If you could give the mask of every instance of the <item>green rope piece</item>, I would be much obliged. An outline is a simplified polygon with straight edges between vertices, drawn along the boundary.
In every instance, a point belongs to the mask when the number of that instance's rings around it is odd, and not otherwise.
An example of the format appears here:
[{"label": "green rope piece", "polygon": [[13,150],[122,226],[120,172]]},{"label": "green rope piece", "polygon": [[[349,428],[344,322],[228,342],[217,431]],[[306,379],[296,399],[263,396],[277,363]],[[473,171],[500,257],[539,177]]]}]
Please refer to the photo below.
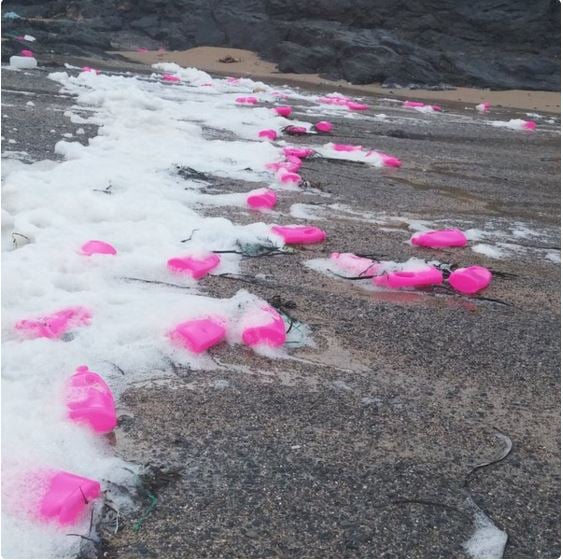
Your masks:
[{"label": "green rope piece", "polygon": [[151,502],[139,520],[134,526],[134,531],[138,532],[141,528],[143,524],[146,519],[155,508],[157,504],[158,500],[157,500],[156,496],[152,495],[153,494],[148,493],[148,497],[150,498]]}]

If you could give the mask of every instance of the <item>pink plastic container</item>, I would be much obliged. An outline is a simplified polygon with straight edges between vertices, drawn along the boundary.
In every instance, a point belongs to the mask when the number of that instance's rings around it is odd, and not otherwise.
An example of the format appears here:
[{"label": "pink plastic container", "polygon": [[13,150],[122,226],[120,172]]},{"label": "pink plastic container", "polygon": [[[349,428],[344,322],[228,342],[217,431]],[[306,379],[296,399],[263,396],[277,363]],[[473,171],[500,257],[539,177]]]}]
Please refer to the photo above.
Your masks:
[{"label": "pink plastic container", "polygon": [[59,471],[48,476],[52,477],[48,483],[48,488],[40,503],[39,510],[40,516],[45,519],[54,520],[63,525],[69,525],[75,523],[87,507],[88,502],[97,498],[100,496],[100,485],[97,481],[89,479],[64,471]]},{"label": "pink plastic container", "polygon": [[294,135],[306,135],[308,130],[304,127],[300,126],[289,126],[284,129],[284,130],[287,134]]},{"label": "pink plastic container", "polygon": [[423,232],[413,235],[410,240],[413,245],[430,248],[459,247],[464,247],[467,243],[467,238],[463,232],[457,229],[453,228],[454,229],[436,230]]},{"label": "pink plastic container", "polygon": [[480,112],[487,113],[489,112],[492,105],[490,102],[484,101],[486,102],[481,103],[476,106],[476,110]]},{"label": "pink plastic container", "polygon": [[333,129],[333,124],[328,121],[320,121],[314,125],[315,129],[320,132],[325,133],[330,133]]},{"label": "pink plastic container", "polygon": [[288,117],[290,116],[292,112],[292,108],[289,106],[278,106],[280,107],[275,107],[274,110],[278,115],[284,117]]},{"label": "pink plastic container", "polygon": [[302,179],[300,175],[294,172],[289,171],[281,167],[276,173],[276,178],[283,184],[294,184],[298,185]]},{"label": "pink plastic container", "polygon": [[342,106],[345,106],[347,103],[352,102],[351,98],[345,96],[333,95],[327,95],[327,96],[319,98],[319,102],[327,104]]},{"label": "pink plastic container", "polygon": [[396,168],[401,167],[402,164],[401,160],[395,157],[375,150],[372,150],[366,153],[366,158],[373,154],[377,154],[381,159],[384,167],[394,167]]},{"label": "pink plastic container", "polygon": [[326,238],[326,232],[317,227],[311,226],[292,225],[292,226],[272,226],[272,232],[281,236],[286,244],[315,244],[323,242]]},{"label": "pink plastic container", "polygon": [[435,112],[440,112],[442,111],[442,107],[439,105],[431,105],[432,110]]},{"label": "pink plastic container", "polygon": [[243,317],[242,324],[250,324],[253,326],[248,326],[243,329],[242,338],[244,344],[248,346],[266,345],[274,347],[279,347],[283,345],[286,339],[285,324],[283,320],[276,310],[269,306],[265,306],[260,310],[250,312]]},{"label": "pink plastic container", "polygon": [[29,338],[37,338],[42,337],[54,339],[60,337],[72,328],[89,324],[91,319],[91,313],[86,309],[82,307],[74,307],[64,309],[47,316],[43,316],[35,319],[28,319],[19,321],[15,326],[16,330],[23,331]]},{"label": "pink plastic container", "polygon": [[426,104],[422,102],[410,101],[406,101],[403,103],[403,107],[408,108],[421,108],[425,106]]},{"label": "pink plastic container", "polygon": [[24,57],[32,57],[34,56],[32,51],[28,49],[24,49],[19,53]]},{"label": "pink plastic container", "polygon": [[96,254],[104,254],[113,255],[117,254],[116,249],[110,244],[106,242],[97,240],[91,240],[82,245],[80,252],[84,255],[89,256]]},{"label": "pink plastic container", "polygon": [[170,336],[174,342],[183,346],[192,352],[197,353],[201,353],[218,344],[224,340],[226,332],[224,325],[218,320],[214,320],[210,318],[192,320],[179,324],[171,331]]},{"label": "pink plastic container", "polygon": [[264,188],[250,193],[247,198],[247,203],[250,208],[257,209],[271,209],[276,205],[277,201],[277,196],[275,192],[269,189]]},{"label": "pink plastic container", "polygon": [[101,376],[94,372],[89,371],[88,366],[80,366],[70,379],[66,401],[69,418],[77,422],[88,424],[91,429],[98,433],[109,433],[114,429],[117,423],[114,398],[111,391]]},{"label": "pink plastic container", "polygon": [[258,137],[261,138],[266,138],[270,140],[275,140],[277,137],[277,133],[275,130],[271,129],[265,129],[260,131],[259,130]]},{"label": "pink plastic container", "polygon": [[443,279],[442,272],[430,265],[428,268],[414,271],[400,271],[390,272],[373,278],[373,283],[378,286],[395,289],[408,288],[418,288],[441,284]]},{"label": "pink plastic container", "polygon": [[347,103],[346,101],[346,105],[350,110],[361,111],[367,110],[370,109],[368,105],[352,101],[348,101]]},{"label": "pink plastic container", "polygon": [[303,159],[307,158],[311,156],[315,153],[313,149],[306,148],[288,147],[283,148],[283,152],[286,157],[290,156],[297,157]]},{"label": "pink plastic container", "polygon": [[347,152],[360,151],[363,149],[362,146],[356,145],[336,144],[332,144],[334,150],[340,152]]},{"label": "pink plastic container", "polygon": [[535,121],[529,120],[525,120],[522,124],[522,129],[530,130],[534,130],[537,128],[537,124]]},{"label": "pink plastic container", "polygon": [[181,82],[181,78],[178,76],[168,73],[166,73],[162,75],[162,80],[168,82],[174,83]]},{"label": "pink plastic container", "polygon": [[195,257],[189,256],[172,258],[168,260],[167,265],[172,272],[184,274],[188,275],[197,280],[201,279],[218,266],[220,262],[220,257],[215,254],[210,254],[203,257]]},{"label": "pink plastic container", "polygon": [[255,97],[251,96],[249,97],[239,97],[235,99],[235,103],[245,105],[254,105],[258,103],[258,99]]},{"label": "pink plastic container", "polygon": [[448,281],[453,288],[457,291],[464,294],[471,295],[479,292],[488,287],[492,279],[492,273],[486,268],[475,265],[469,267],[457,269],[450,274]]},{"label": "pink plastic container", "polygon": [[83,66],[85,67],[82,67],[82,72],[85,72],[94,73],[97,75],[101,73],[100,70],[95,69],[87,66]]},{"label": "pink plastic container", "polygon": [[339,268],[353,276],[371,276],[377,273],[380,266],[380,264],[370,259],[364,257],[360,257],[352,253],[339,253],[335,252],[330,255],[330,260],[336,264]]}]

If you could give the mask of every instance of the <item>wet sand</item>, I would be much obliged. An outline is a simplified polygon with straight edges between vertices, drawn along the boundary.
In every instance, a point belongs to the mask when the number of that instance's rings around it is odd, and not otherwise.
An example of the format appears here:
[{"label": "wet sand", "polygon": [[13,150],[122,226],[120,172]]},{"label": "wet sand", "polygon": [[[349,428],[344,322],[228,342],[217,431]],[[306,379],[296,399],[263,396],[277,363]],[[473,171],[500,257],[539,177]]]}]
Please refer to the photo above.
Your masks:
[{"label": "wet sand", "polygon": [[[453,102],[467,104],[478,104],[485,101],[508,108],[555,113],[560,115],[561,109],[560,105],[561,97],[560,92],[513,90],[493,91],[474,88],[460,87],[454,90],[438,91],[429,90],[393,89],[382,88],[380,84],[353,85],[343,80],[334,81],[322,78],[317,74],[279,73],[276,64],[260,59],[256,53],[247,50],[221,47],[198,47],[183,51],[147,52],[125,51],[118,53],[131,61],[147,64],[159,62],[174,62],[182,66],[193,66],[205,71],[221,75],[241,76],[276,83],[286,83],[309,88],[332,89],[358,95],[375,95],[392,96],[396,98]],[[228,56],[241,61],[229,63],[223,63],[218,60]]]}]

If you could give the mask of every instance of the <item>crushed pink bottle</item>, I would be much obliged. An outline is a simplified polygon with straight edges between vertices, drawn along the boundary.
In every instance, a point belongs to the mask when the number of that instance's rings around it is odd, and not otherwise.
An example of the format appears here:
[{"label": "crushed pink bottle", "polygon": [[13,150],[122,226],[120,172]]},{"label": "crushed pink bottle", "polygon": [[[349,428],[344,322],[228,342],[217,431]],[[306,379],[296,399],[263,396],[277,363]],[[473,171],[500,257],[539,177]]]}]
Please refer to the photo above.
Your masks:
[{"label": "crushed pink bottle", "polygon": [[248,313],[242,318],[242,325],[250,324],[243,329],[242,338],[244,344],[248,346],[266,345],[274,347],[279,347],[283,345],[286,339],[285,324],[278,312],[270,306],[265,306],[259,310],[255,310]]},{"label": "crushed pink bottle", "polygon": [[293,135],[305,135],[308,133],[306,128],[302,126],[296,126],[292,125],[287,127],[283,130],[288,134]]},{"label": "crushed pink bottle", "polygon": [[457,269],[452,272],[448,279],[449,284],[457,291],[463,294],[471,295],[479,292],[488,287],[492,279],[492,273],[486,268],[475,265],[469,267]]},{"label": "crushed pink bottle", "polygon": [[323,242],[326,238],[326,232],[315,226],[310,226],[292,225],[290,226],[273,226],[271,231],[281,236],[286,244],[315,244]]},{"label": "crushed pink bottle", "polygon": [[277,179],[283,184],[299,184],[302,179],[300,175],[296,173],[291,172],[284,168],[280,168],[276,174]]},{"label": "crushed pink bottle", "polygon": [[336,264],[341,269],[354,276],[370,276],[376,274],[380,264],[368,258],[358,256],[352,253],[341,253],[335,252],[330,255],[330,260]]},{"label": "crushed pink bottle", "polygon": [[247,202],[248,206],[254,209],[271,209],[276,205],[277,201],[277,196],[275,192],[270,189],[265,188],[252,191],[247,197]]},{"label": "crushed pink bottle", "polygon": [[72,328],[89,324],[92,316],[89,310],[78,306],[61,310],[50,315],[44,316],[34,319],[27,319],[16,322],[15,329],[24,332],[29,338],[59,338]]},{"label": "crushed pink bottle", "polygon": [[203,319],[195,319],[179,324],[169,333],[170,337],[174,342],[183,346],[192,352],[197,353],[201,353],[218,344],[225,339],[226,330],[223,322],[217,319],[205,318]]},{"label": "crushed pink bottle", "polygon": [[64,471],[49,473],[48,488],[39,505],[39,513],[42,518],[56,521],[63,525],[74,524],[85,510],[89,502],[100,496],[100,486],[99,482]]},{"label": "crushed pink bottle", "polygon": [[93,431],[100,433],[109,433],[114,429],[117,423],[114,398],[111,391],[101,376],[94,372],[89,371],[88,366],[79,366],[69,383],[66,402],[69,418],[77,422],[88,424]]},{"label": "crushed pink bottle", "polygon": [[277,133],[275,130],[271,129],[266,129],[259,131],[258,136],[260,138],[266,138],[273,141],[277,138]]},{"label": "crushed pink bottle", "polygon": [[220,262],[220,257],[215,254],[211,254],[201,257],[189,256],[172,258],[168,260],[167,265],[172,272],[186,274],[197,280],[201,279],[218,266]]},{"label": "crushed pink bottle", "polygon": [[278,106],[280,107],[275,107],[274,110],[278,115],[284,117],[288,117],[291,115],[292,111],[292,107],[288,106]]},{"label": "crushed pink bottle", "polygon": [[428,231],[415,234],[411,238],[411,242],[413,245],[430,248],[461,247],[465,246],[467,243],[467,238],[463,232],[457,229],[453,228],[449,229]]},{"label": "crushed pink bottle", "polygon": [[373,283],[378,286],[395,289],[408,288],[418,288],[441,284],[443,280],[443,273],[432,265],[427,268],[411,271],[399,271],[389,272],[373,278]]},{"label": "crushed pink bottle", "polygon": [[84,255],[89,256],[96,254],[106,254],[113,255],[117,254],[116,249],[110,244],[106,242],[97,240],[91,240],[82,245],[80,252]]},{"label": "crushed pink bottle", "polygon": [[296,157],[301,159],[305,159],[311,156],[315,153],[313,149],[306,148],[288,147],[283,148],[283,152],[286,157],[291,156]]},{"label": "crushed pink bottle", "polygon": [[330,133],[333,129],[333,125],[331,122],[327,121],[318,121],[314,126],[317,131],[324,133]]}]

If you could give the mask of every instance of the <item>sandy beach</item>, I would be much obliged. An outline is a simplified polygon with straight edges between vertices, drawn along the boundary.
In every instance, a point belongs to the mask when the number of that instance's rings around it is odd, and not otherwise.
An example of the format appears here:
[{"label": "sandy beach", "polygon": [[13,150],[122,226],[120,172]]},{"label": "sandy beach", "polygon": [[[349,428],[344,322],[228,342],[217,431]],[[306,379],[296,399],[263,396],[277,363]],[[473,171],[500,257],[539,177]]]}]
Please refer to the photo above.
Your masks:
[{"label": "sandy beach", "polygon": [[[414,90],[404,88],[394,89],[383,88],[380,84],[354,85],[342,80],[335,81],[322,78],[317,74],[305,74],[279,73],[276,64],[260,59],[256,53],[241,49],[218,47],[198,47],[182,51],[148,52],[124,51],[118,53],[129,60],[139,63],[150,64],[158,62],[174,62],[184,67],[191,66],[220,75],[244,76],[257,80],[266,80],[271,83],[286,83],[310,88],[319,88],[325,90],[333,89],[356,95],[374,95],[393,96],[397,98],[408,98],[466,104],[478,104],[484,101],[488,101],[495,105],[511,108],[532,111],[538,111],[561,114],[561,92],[515,90],[495,91],[473,88],[459,87],[454,90],[437,91],[420,89]],[[231,57],[238,61],[229,63],[219,62],[226,57]]]}]

